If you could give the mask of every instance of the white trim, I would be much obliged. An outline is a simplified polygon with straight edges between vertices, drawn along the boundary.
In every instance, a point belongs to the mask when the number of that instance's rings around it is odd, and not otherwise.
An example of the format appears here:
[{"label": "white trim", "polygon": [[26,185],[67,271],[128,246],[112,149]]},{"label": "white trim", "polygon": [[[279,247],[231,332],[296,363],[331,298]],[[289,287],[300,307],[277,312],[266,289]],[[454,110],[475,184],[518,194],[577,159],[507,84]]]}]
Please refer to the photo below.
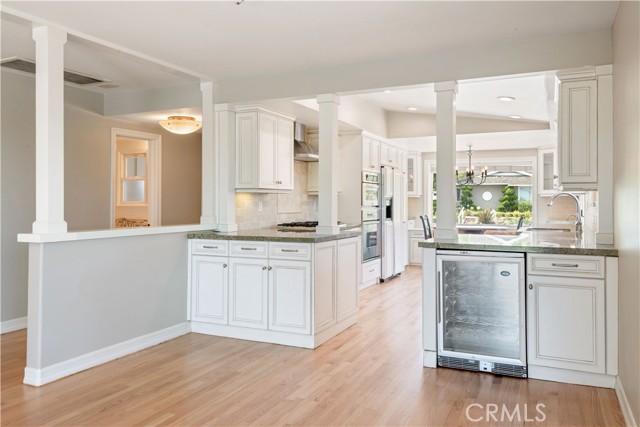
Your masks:
[{"label": "white trim", "polygon": [[634,417],[628,400],[621,381],[619,377],[616,377],[615,390],[625,422],[627,427],[637,427],[638,425]]},{"label": "white trim", "polygon": [[614,388],[616,380],[616,376],[588,372],[576,371],[566,369],[538,366],[529,364],[528,369],[528,377],[531,379],[537,379],[565,383],[608,388]]},{"label": "white trim", "polygon": [[115,228],[115,211],[117,199],[116,170],[117,157],[116,146],[116,137],[143,139],[148,141],[147,167],[148,173],[147,180],[148,186],[147,193],[148,221],[151,227],[156,227],[161,225],[161,184],[162,174],[161,170],[162,160],[162,135],[134,130],[119,128],[111,128],[110,161],[110,226]]},{"label": "white trim", "polygon": [[193,232],[207,230],[212,230],[212,225],[208,224],[195,224],[191,225],[166,226],[160,227],[141,227],[114,229],[98,230],[75,232],[62,233],[24,234],[18,234],[18,242],[29,243],[45,243],[84,240],[90,240],[106,238],[110,238],[129,237],[145,235],[165,234],[187,232]]},{"label": "white trim", "polygon": [[307,334],[299,334],[268,330],[266,329],[257,329],[228,325],[223,325],[192,321],[191,325],[193,333],[199,333],[209,335],[233,338],[245,340],[262,342],[292,346],[312,349],[315,347],[314,342],[314,336]]},{"label": "white trim", "polygon": [[4,334],[28,328],[27,327],[27,316],[8,320],[0,322],[0,334]]},{"label": "white trim", "polygon": [[423,366],[429,368],[437,368],[437,352],[433,351],[425,350],[423,352]]},{"label": "white trim", "polygon": [[191,332],[191,326],[189,322],[184,322],[149,334],[138,337],[89,353],[40,369],[27,367],[25,370],[24,383],[29,385],[40,386],[62,378],[142,350],[186,334]]}]

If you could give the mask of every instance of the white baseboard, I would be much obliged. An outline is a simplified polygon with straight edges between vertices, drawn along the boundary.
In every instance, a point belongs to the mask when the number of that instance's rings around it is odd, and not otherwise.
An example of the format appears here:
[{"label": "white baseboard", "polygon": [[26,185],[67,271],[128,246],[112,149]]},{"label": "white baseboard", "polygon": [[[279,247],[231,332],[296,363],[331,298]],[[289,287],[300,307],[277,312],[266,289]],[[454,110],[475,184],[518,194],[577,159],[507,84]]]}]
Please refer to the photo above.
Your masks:
[{"label": "white baseboard", "polygon": [[264,329],[257,329],[235,326],[192,321],[191,326],[192,332],[216,336],[269,343],[313,349],[314,345],[313,336],[309,334],[300,334],[275,331]]},{"label": "white baseboard", "polygon": [[425,350],[423,352],[423,366],[429,368],[437,368],[437,352],[433,351]]},{"label": "white baseboard", "polygon": [[528,365],[528,378],[573,384],[584,385],[596,387],[610,388],[613,389],[616,382],[616,377],[612,375],[599,374],[595,373],[577,371],[548,367]]},{"label": "white baseboard", "polygon": [[25,374],[23,382],[28,385],[39,386],[102,364],[175,338],[191,332],[191,326],[189,321],[142,336],[138,337],[98,350],[40,369],[25,367]]},{"label": "white baseboard", "polygon": [[619,377],[617,377],[615,385],[615,390],[621,409],[625,421],[626,427],[638,427],[638,426],[632,412],[625,392],[622,384]]},{"label": "white baseboard", "polygon": [[20,330],[27,328],[27,317],[23,317],[0,322],[0,334],[3,334]]}]

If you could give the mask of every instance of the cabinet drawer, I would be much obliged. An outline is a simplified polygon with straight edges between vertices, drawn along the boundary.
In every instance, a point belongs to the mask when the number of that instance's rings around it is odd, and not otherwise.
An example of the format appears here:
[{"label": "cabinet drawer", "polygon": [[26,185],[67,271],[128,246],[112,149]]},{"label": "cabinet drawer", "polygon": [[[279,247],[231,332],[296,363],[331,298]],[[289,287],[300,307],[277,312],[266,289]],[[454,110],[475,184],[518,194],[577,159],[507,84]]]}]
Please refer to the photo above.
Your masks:
[{"label": "cabinet drawer", "polygon": [[420,230],[421,231],[411,230],[413,231],[409,231],[409,237],[411,238],[415,238],[424,239],[424,231]]},{"label": "cabinet drawer", "polygon": [[380,259],[375,259],[377,260],[370,261],[362,264],[362,277],[361,282],[364,283],[374,280],[380,277],[380,270],[381,266]]},{"label": "cabinet drawer", "polygon": [[193,239],[192,242],[192,253],[200,255],[215,255],[224,256],[228,255],[228,241],[214,240],[203,240]]},{"label": "cabinet drawer", "polygon": [[230,256],[250,257],[254,257],[267,258],[267,252],[268,242],[242,241],[231,241],[229,251]]},{"label": "cabinet drawer", "polygon": [[311,259],[311,245],[307,243],[291,243],[269,242],[269,258],[280,259],[305,260],[307,261]]},{"label": "cabinet drawer", "polygon": [[605,272],[605,261],[604,257],[590,256],[561,256],[529,254],[528,259],[528,274],[558,276],[579,277],[604,278]]}]

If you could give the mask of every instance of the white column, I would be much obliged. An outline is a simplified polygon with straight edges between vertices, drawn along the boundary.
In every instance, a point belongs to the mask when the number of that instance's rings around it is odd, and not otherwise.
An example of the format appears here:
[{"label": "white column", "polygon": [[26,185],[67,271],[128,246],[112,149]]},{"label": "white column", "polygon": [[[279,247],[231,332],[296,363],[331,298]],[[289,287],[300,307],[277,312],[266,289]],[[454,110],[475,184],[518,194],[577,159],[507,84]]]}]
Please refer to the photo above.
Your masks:
[{"label": "white column", "polygon": [[338,167],[337,163],[338,153],[338,110],[340,102],[339,96],[335,94],[323,94],[316,97],[319,105],[319,176],[318,219],[319,223],[316,232],[322,234],[338,234],[340,230],[338,224]]},{"label": "white column", "polygon": [[437,112],[436,116],[437,124],[436,132],[437,144],[436,162],[437,184],[437,227],[434,238],[438,241],[444,241],[457,239],[458,234],[456,226],[456,190],[455,175],[456,153],[456,103],[457,81],[435,83],[435,91],[437,95]]},{"label": "white column", "polygon": [[200,86],[202,94],[202,168],[201,175],[202,179],[201,190],[201,216],[200,220],[201,224],[209,224],[213,226],[217,226],[216,207],[217,196],[216,191],[216,178],[218,167],[216,163],[217,157],[215,139],[215,123],[213,93],[213,82],[202,82]]},{"label": "white column", "polygon": [[67,224],[64,219],[64,82],[63,78],[64,66],[64,45],[67,39],[67,33],[55,28],[44,26],[34,26],[32,33],[36,46],[36,168],[36,219],[32,227],[33,233],[67,233]]},{"label": "white column", "polygon": [[235,170],[236,164],[236,136],[235,132],[236,126],[236,114],[234,109],[228,104],[215,104],[216,124],[215,123],[216,134],[216,145],[218,148],[218,163],[219,167],[217,176],[218,214],[218,223],[217,230],[225,232],[237,232],[236,214]]},{"label": "white column", "polygon": [[596,66],[596,75],[598,86],[597,92],[598,96],[598,220],[596,238],[596,244],[614,244],[613,182],[613,96],[612,65]]}]

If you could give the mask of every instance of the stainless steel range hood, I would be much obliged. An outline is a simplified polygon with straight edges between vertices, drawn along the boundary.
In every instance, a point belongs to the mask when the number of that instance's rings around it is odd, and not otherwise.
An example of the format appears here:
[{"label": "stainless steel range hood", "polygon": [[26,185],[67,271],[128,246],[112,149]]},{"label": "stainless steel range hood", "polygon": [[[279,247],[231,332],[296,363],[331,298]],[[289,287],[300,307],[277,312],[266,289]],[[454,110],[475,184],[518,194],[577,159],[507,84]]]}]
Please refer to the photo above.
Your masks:
[{"label": "stainless steel range hood", "polygon": [[306,131],[306,125],[296,122],[294,126],[294,160],[310,162],[317,162],[319,158],[317,151],[308,143],[305,141]]}]

